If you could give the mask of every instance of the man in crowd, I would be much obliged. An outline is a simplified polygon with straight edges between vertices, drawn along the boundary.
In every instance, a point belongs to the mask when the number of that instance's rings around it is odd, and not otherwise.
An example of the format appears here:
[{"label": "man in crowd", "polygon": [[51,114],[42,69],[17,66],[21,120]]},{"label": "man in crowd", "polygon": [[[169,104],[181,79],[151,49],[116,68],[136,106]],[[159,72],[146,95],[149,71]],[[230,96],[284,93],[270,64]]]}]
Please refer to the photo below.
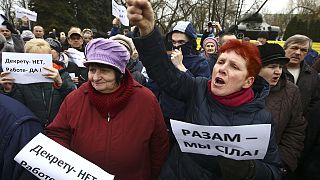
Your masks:
[{"label": "man in crowd", "polygon": [[[197,37],[196,32],[191,22],[185,21],[179,21],[173,29],[169,34],[169,40],[172,44],[172,49],[171,58],[178,56],[183,59],[182,62],[187,69],[186,72],[189,76],[194,77],[205,77],[209,78],[211,76],[208,61],[201,56],[196,53],[196,39]],[[169,131],[170,129],[170,119],[175,119],[177,120],[184,119],[186,112],[186,106],[184,102],[173,98],[163,91],[160,91],[159,96],[160,105],[166,121]],[[172,136],[170,136],[170,143],[174,142]]]},{"label": "man in crowd", "polygon": [[18,35],[16,30],[13,27],[8,21],[6,17],[1,14],[0,21],[0,32],[6,39],[6,46],[7,46],[14,49],[15,52],[24,52],[24,43],[20,36]]},{"label": "man in crowd", "polygon": [[208,37],[215,37],[222,33],[222,29],[220,24],[218,23],[220,22],[214,21],[210,21],[207,23],[207,27],[203,33],[203,35],[202,35],[200,43],[201,47],[203,46],[203,41]]},{"label": "man in crowd", "polygon": [[34,26],[33,31],[34,36],[35,34],[35,38],[44,39],[44,30],[42,26],[36,25],[38,26]]},{"label": "man in crowd", "polygon": [[[309,66],[304,60],[304,59],[307,54],[311,44],[311,39],[306,36],[297,34],[292,36],[287,39],[284,45],[284,49],[287,57],[291,60],[286,64],[286,68],[283,68],[283,71],[286,75],[287,79],[294,83],[298,86],[300,90],[303,110],[303,114],[309,124],[313,124],[314,120],[318,121],[317,117],[313,117],[308,114],[319,111],[320,93],[320,82],[319,77],[316,71]],[[290,179],[309,179],[299,175],[303,175],[302,169],[306,167],[306,163],[310,163],[305,159],[315,159],[315,157],[310,157],[310,155],[305,149],[300,162],[300,165],[298,165],[297,174],[293,175],[293,177],[287,177]],[[306,133],[305,146],[312,147],[315,142],[310,142],[310,133],[314,131],[318,127],[308,125]],[[314,164],[319,164],[319,157],[316,163]],[[312,148],[306,148],[309,150]]]},{"label": "man in crowd", "polygon": [[263,45],[267,43],[268,37],[268,32],[264,31],[261,31],[257,36],[257,40],[259,44],[259,45]]},{"label": "man in crowd", "polygon": [[71,27],[69,31],[68,32],[68,42],[70,46],[68,47],[73,48],[79,51],[84,52],[83,39],[83,37],[81,29],[77,27]]},{"label": "man in crowd", "polygon": [[221,46],[226,42],[229,40],[233,39],[237,39],[237,38],[234,34],[229,32],[226,32],[222,34],[219,36],[219,46]]}]

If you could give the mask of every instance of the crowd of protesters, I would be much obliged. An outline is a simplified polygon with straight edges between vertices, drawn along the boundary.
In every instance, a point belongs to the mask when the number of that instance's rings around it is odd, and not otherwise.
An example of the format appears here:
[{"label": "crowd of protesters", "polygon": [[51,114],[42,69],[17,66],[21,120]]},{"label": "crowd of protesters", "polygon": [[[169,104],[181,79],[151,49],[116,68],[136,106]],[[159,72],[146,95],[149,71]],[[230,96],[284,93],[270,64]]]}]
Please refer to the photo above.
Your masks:
[{"label": "crowd of protesters", "polygon": [[[54,29],[47,34],[41,25],[37,25],[30,29],[27,17],[21,17],[21,26],[16,29],[8,21],[5,16],[1,15],[0,36],[0,179],[38,179],[12,159],[34,136],[41,132],[60,144],[97,165],[117,179],[161,179],[165,180],[200,179],[240,179],[281,179],[290,180],[307,179],[313,180],[320,179],[320,123],[318,119],[320,108],[320,56],[312,47],[312,40],[304,35],[296,34],[286,40],[283,47],[277,44],[268,43],[268,32],[263,31],[257,35],[257,42],[245,37],[240,41],[235,35],[222,29],[218,21],[209,21],[200,42],[201,49],[197,49],[197,32],[190,21],[178,21],[168,34],[162,35],[156,26],[152,7],[148,0],[127,0],[128,10],[128,17],[133,28],[122,29],[120,19],[114,18],[109,38],[97,38],[92,30],[88,28],[70,27],[68,32],[58,32]],[[198,125],[205,127],[216,126],[220,127],[267,124],[271,125],[270,134],[265,156],[259,159],[236,160],[229,157],[200,154],[196,152],[189,153],[182,150],[172,127],[172,120]],[[53,81],[27,84],[17,84],[9,72],[2,69],[2,52],[51,54],[53,67],[42,67],[47,71],[43,76]]]}]

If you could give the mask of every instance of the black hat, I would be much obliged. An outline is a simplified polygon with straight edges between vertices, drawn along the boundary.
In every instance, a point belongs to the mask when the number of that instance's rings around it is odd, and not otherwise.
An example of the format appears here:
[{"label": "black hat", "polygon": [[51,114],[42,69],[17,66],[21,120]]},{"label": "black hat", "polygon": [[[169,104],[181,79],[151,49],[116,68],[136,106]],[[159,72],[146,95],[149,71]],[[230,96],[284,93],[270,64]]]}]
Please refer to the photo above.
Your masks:
[{"label": "black hat", "polygon": [[268,39],[268,32],[264,31],[261,31],[257,36],[257,38],[263,38]]},{"label": "black hat", "polygon": [[287,64],[289,62],[289,58],[288,58],[285,56],[285,52],[282,47],[278,44],[274,44],[266,43],[267,44],[257,46],[259,50],[262,61],[262,65],[265,66],[269,64],[276,63],[283,65]]},{"label": "black hat", "polygon": [[59,41],[55,39],[51,38],[46,38],[48,39],[45,39],[49,44],[51,48],[55,50],[59,53],[63,51],[62,48],[62,47]]}]

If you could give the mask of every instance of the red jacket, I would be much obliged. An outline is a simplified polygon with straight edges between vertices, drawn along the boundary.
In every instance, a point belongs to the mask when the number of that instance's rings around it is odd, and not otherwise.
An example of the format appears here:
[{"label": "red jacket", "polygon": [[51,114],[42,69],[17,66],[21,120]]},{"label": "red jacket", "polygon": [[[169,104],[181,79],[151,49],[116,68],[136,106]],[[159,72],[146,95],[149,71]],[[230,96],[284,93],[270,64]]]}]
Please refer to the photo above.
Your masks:
[{"label": "red jacket", "polygon": [[96,109],[90,102],[88,96],[88,82],[84,84],[78,89],[70,93],[65,99],[60,108],[59,112],[52,123],[46,128],[47,136],[97,165],[109,173],[115,175],[115,180],[127,180],[131,179],[138,180],[142,180],[157,179],[162,165],[166,159],[168,151],[168,137],[166,128],[160,108],[156,98],[151,91],[134,81],[134,92],[127,101],[127,105],[115,117],[111,117],[109,123],[106,117],[102,117]]}]

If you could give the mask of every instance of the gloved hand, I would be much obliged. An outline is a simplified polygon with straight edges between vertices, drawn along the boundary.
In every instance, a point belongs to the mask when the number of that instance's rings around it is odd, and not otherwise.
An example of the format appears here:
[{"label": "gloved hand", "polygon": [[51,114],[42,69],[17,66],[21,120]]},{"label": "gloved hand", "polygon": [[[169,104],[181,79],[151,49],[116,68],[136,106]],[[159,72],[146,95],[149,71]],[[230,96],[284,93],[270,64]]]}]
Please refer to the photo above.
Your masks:
[{"label": "gloved hand", "polygon": [[253,160],[235,160],[227,158],[221,156],[217,156],[216,159],[220,167],[220,168],[222,175],[222,179],[225,180],[236,180],[251,179],[255,174],[255,161]]}]

